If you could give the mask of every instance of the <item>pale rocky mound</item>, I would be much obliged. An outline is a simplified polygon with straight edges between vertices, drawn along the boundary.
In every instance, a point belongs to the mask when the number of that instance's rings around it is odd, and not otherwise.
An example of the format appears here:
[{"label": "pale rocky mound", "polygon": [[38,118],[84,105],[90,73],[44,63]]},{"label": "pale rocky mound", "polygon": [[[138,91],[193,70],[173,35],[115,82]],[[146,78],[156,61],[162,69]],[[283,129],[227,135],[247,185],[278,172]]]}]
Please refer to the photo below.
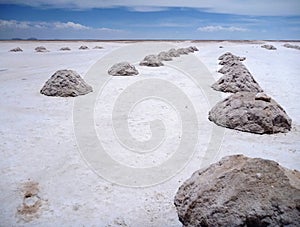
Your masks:
[{"label": "pale rocky mound", "polygon": [[218,125],[221,126],[233,129],[252,133],[263,134],[270,134],[282,132],[287,132],[291,129],[291,125],[292,121],[281,106],[272,99],[266,95],[262,93],[248,92],[237,92],[218,103],[213,107],[209,113],[209,119]]},{"label": "pale rocky mound", "polygon": [[64,47],[60,48],[60,51],[68,51],[72,50],[68,47]]},{"label": "pale rocky mound", "polygon": [[168,53],[170,57],[179,57],[180,55],[176,49],[173,48],[169,50]]},{"label": "pale rocky mound", "polygon": [[272,45],[268,45],[266,44],[267,45],[262,45],[261,47],[266,49],[269,50],[276,50],[277,48]]},{"label": "pale rocky mound", "polygon": [[10,52],[23,52],[23,50],[19,47],[18,47],[11,49]]},{"label": "pale rocky mound", "polygon": [[40,47],[36,47],[35,50],[37,52],[48,52],[48,50],[43,46],[38,46]]},{"label": "pale rocky mound", "polygon": [[219,59],[221,58],[221,62],[220,60],[219,64],[222,65],[232,64],[232,62],[237,61],[243,61],[247,58],[243,57],[241,57],[233,55],[234,54],[230,54],[228,55],[220,56]]},{"label": "pale rocky mound", "polygon": [[176,50],[178,51],[177,52],[181,55],[187,55],[191,52],[186,48],[180,48]]},{"label": "pale rocky mound", "polygon": [[164,65],[161,61],[158,56],[154,55],[149,55],[145,57],[140,63],[141,66],[145,66],[156,67],[162,66]]},{"label": "pale rocky mound", "polygon": [[66,97],[70,96],[74,97],[80,95],[84,95],[88,93],[93,91],[91,86],[86,83],[80,76],[78,73],[72,70],[59,70],[53,74],[49,80],[48,80],[40,91],[40,93],[49,96],[57,96]]},{"label": "pale rocky mound", "polygon": [[287,48],[290,48],[300,50],[300,46],[296,45],[286,44],[282,45]]},{"label": "pale rocky mound", "polygon": [[229,67],[226,72],[217,82],[212,85],[212,88],[218,91],[235,93],[238,92],[242,91],[253,92],[262,92],[263,90],[255,80],[251,74],[247,69],[247,68],[242,65],[236,65],[238,66]]},{"label": "pale rocky mound", "polygon": [[79,49],[81,50],[85,50],[90,49],[88,47],[83,45],[84,46],[80,46]]},{"label": "pale rocky mound", "polygon": [[193,49],[195,51],[199,51],[199,49],[195,46],[190,46],[189,48]]},{"label": "pale rocky mound", "polygon": [[102,49],[104,48],[100,46],[96,46],[92,49]]},{"label": "pale rocky mound", "polygon": [[163,51],[158,54],[158,58],[162,61],[172,61],[172,57],[170,56],[168,52],[165,52]]},{"label": "pale rocky mound", "polygon": [[138,75],[139,72],[138,71],[134,66],[127,62],[122,62],[115,64],[108,70],[108,74],[110,75],[117,76],[127,76]]},{"label": "pale rocky mound", "polygon": [[232,58],[239,61],[243,61],[247,58],[243,57],[240,57],[235,55],[230,52],[227,52],[225,53],[220,56],[219,56],[218,60],[225,60],[223,59],[230,57],[228,58]]},{"label": "pale rocky mound", "polygon": [[176,207],[179,219],[184,227],[220,227],[226,226],[235,227],[290,226],[300,226],[300,172],[284,168],[277,163],[273,161],[256,158],[249,158],[242,155],[235,155],[223,158],[217,163],[211,165],[206,169],[196,171],[179,189],[176,194],[174,202]]},{"label": "pale rocky mound", "polygon": [[230,62],[225,65],[223,65],[223,67],[218,70],[218,72],[224,74],[230,72],[236,71],[238,69],[242,67],[247,68],[239,61],[234,61]]}]

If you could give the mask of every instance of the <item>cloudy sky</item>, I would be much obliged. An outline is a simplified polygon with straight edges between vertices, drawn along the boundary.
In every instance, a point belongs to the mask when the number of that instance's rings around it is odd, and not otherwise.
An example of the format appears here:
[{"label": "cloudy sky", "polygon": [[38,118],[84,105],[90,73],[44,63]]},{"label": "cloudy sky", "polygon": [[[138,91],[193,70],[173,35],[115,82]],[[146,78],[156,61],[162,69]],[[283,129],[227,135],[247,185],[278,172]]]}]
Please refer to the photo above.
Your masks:
[{"label": "cloudy sky", "polygon": [[40,39],[296,39],[300,40],[300,0],[149,0],[41,0],[0,0],[0,39],[25,38],[34,37]]}]

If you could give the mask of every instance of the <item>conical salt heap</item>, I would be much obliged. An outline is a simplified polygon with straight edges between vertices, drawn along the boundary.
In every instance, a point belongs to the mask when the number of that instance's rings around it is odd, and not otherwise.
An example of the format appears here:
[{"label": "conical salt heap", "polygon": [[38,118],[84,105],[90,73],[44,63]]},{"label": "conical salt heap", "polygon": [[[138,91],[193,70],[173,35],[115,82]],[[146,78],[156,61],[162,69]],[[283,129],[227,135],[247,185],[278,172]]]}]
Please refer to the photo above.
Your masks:
[{"label": "conical salt heap", "polygon": [[72,70],[59,70],[53,74],[49,80],[48,80],[40,91],[40,93],[49,96],[74,97],[76,96],[88,94],[88,93],[93,91],[92,87],[85,82],[80,76],[78,73]]}]

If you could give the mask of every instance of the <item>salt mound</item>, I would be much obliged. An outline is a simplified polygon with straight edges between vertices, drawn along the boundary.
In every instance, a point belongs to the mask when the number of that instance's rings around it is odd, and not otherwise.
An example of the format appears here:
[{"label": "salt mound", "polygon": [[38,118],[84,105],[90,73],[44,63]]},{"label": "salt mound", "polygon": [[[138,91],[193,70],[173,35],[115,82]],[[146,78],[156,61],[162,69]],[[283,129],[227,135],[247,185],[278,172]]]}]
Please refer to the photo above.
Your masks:
[{"label": "salt mound", "polygon": [[168,54],[170,53],[166,52],[163,51],[158,54],[158,58],[162,61],[171,61],[172,59],[172,57]]},{"label": "salt mound", "polygon": [[286,44],[282,45],[287,48],[290,48],[300,50],[300,46],[296,45]]},{"label": "salt mound", "polygon": [[179,57],[180,55],[176,49],[173,48],[169,50],[168,53],[170,57]]},{"label": "salt mound", "polygon": [[92,49],[102,49],[104,48],[100,46],[96,46]]},{"label": "salt mound", "polygon": [[145,57],[143,61],[140,62],[140,65],[143,66],[157,67],[162,66],[164,65],[158,57],[159,56],[153,55],[149,55]]},{"label": "salt mound", "polygon": [[240,64],[241,65],[237,65],[226,68],[226,72],[224,69],[225,74],[215,83],[212,86],[212,88],[218,91],[226,92],[230,92],[234,93],[242,91],[253,92],[262,92],[263,90],[255,80],[251,74],[244,65]]},{"label": "salt mound", "polygon": [[80,46],[79,49],[81,50],[85,50],[90,49],[88,47],[83,45],[84,46]]},{"label": "salt mound", "polygon": [[59,70],[53,74],[49,80],[48,80],[40,91],[40,93],[49,96],[57,96],[66,97],[70,96],[74,97],[80,95],[84,95],[90,92],[92,92],[92,87],[85,82],[80,76],[78,73],[72,70]]},{"label": "salt mound", "polygon": [[115,64],[108,70],[108,74],[110,75],[117,76],[127,76],[138,75],[139,72],[138,71],[134,66],[127,62],[123,62]]},{"label": "salt mound", "polygon": [[23,50],[19,47],[18,47],[11,49],[10,52],[23,52]]},{"label": "salt mound", "polygon": [[300,226],[300,214],[299,210],[300,202],[300,173],[295,170],[290,170],[283,167],[273,161],[256,158],[249,158],[242,155],[235,155],[222,158],[218,163],[210,165],[207,169],[197,171],[187,180],[183,184],[176,193],[174,203],[176,207],[179,219],[185,227],[203,226],[208,227],[233,226],[246,226],[250,227],[267,226]]},{"label": "salt mound", "polygon": [[291,128],[291,123],[292,121],[281,106],[275,102],[275,101],[264,94],[257,93],[253,92],[237,92],[220,102],[215,105],[209,113],[209,120],[212,121],[218,125],[229,128],[242,131],[260,134],[270,134],[282,132],[288,132]]},{"label": "salt mound", "polygon": [[40,46],[35,48],[36,52],[48,52],[48,51],[44,46]]},{"label": "salt mound", "polygon": [[181,48],[177,49],[177,52],[181,55],[186,55],[190,53],[190,51],[186,48]]},{"label": "salt mound", "polygon": [[190,46],[189,48],[193,49],[195,51],[199,51],[199,49],[195,46]]},{"label": "salt mound", "polygon": [[68,47],[64,47],[60,48],[60,51],[68,51],[72,50]]},{"label": "salt mound", "polygon": [[228,64],[223,65],[223,67],[218,70],[218,72],[224,74],[226,73],[235,71],[241,67],[246,67],[239,61],[233,61],[231,62],[226,63]]},{"label": "salt mound", "polygon": [[219,57],[219,60],[222,60],[218,63],[221,65],[233,64],[232,63],[232,62],[237,61],[243,61],[247,58],[243,57],[236,56],[230,53],[229,54],[227,53],[224,54]]},{"label": "salt mound", "polygon": [[272,45],[262,45],[261,47],[266,49],[269,50],[276,50],[277,48]]}]

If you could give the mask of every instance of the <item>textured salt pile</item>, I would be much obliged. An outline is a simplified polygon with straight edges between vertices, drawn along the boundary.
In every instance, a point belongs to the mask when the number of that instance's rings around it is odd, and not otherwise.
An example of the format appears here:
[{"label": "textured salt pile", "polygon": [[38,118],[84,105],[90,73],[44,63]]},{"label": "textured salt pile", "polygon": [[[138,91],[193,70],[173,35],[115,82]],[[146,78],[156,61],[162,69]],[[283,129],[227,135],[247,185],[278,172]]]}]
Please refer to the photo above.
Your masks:
[{"label": "textured salt pile", "polygon": [[79,49],[81,50],[85,50],[90,49],[88,47],[83,45],[84,46],[80,46]]},{"label": "textured salt pile", "polygon": [[176,207],[179,219],[184,226],[205,226],[209,227],[216,226],[300,226],[300,220],[299,204],[300,198],[300,173],[295,170],[290,170],[283,167],[274,161],[266,160],[258,158],[249,158],[242,155],[234,155],[222,159],[218,163],[210,165],[207,169],[197,171],[181,186],[176,194],[174,203]]},{"label": "textured salt pile", "polygon": [[277,48],[276,47],[272,45],[269,45],[265,44],[267,45],[262,45],[261,47],[266,49],[269,50],[277,50]]},{"label": "textured salt pile", "polygon": [[117,76],[129,76],[138,75],[139,73],[137,69],[134,66],[127,62],[122,62],[115,64],[108,70],[108,74],[110,75]]},{"label": "textured salt pile", "polygon": [[78,73],[72,70],[58,70],[58,71],[54,73],[51,77],[45,84],[40,91],[40,93],[49,96],[57,96],[66,97],[70,96],[74,97],[80,95],[84,95],[90,92],[92,92],[92,87],[85,82]]},{"label": "textured salt pile", "polygon": [[64,47],[60,48],[60,51],[68,51],[72,50],[68,47]]},{"label": "textured salt pile", "polygon": [[287,48],[290,48],[300,50],[300,46],[296,45],[286,44],[282,45]]},{"label": "textured salt pile", "polygon": [[10,52],[23,52],[23,50],[19,47],[18,47],[11,49]]},{"label": "textured salt pile", "polygon": [[161,61],[157,55],[149,55],[145,57],[140,63],[141,66],[145,66],[156,67],[162,66],[164,65]]},{"label": "textured salt pile", "polygon": [[228,97],[222,101],[216,104],[209,113],[209,119],[218,125],[229,128],[242,131],[260,134],[270,134],[282,132],[287,132],[291,129],[291,125],[292,121],[281,106],[272,99],[264,94],[252,92],[238,92]]},{"label": "textured salt pile", "polygon": [[162,61],[171,61],[172,59],[172,58],[168,52],[163,51],[158,54],[158,58]]},{"label": "textured salt pile", "polygon": [[35,50],[37,52],[48,52],[48,50],[43,46],[38,46],[40,47],[36,47]]}]

